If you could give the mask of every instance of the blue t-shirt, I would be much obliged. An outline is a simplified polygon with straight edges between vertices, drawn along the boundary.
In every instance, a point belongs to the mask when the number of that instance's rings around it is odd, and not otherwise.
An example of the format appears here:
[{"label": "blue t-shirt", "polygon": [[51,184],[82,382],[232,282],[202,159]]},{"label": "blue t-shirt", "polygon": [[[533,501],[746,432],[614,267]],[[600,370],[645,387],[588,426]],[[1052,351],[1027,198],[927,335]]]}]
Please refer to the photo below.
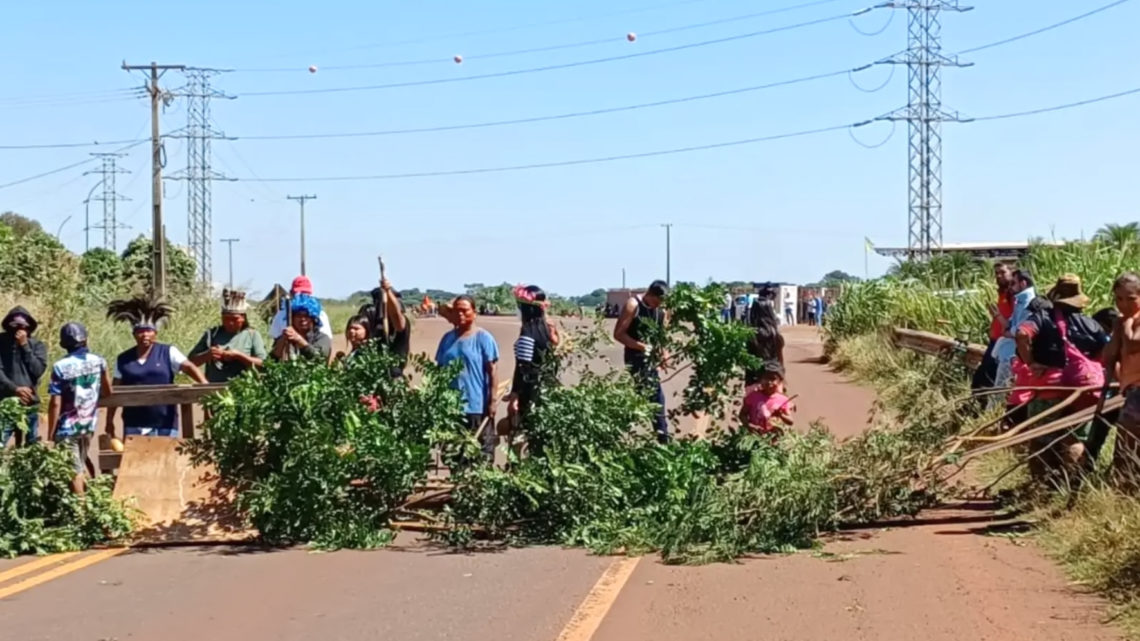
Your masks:
[{"label": "blue t-shirt", "polygon": [[462,359],[463,366],[456,381],[456,386],[462,393],[465,403],[465,414],[482,414],[486,411],[484,407],[490,381],[487,375],[486,364],[499,361],[499,348],[490,333],[480,328],[473,335],[460,339],[455,329],[442,336],[435,359],[440,366],[446,366],[457,359]]}]

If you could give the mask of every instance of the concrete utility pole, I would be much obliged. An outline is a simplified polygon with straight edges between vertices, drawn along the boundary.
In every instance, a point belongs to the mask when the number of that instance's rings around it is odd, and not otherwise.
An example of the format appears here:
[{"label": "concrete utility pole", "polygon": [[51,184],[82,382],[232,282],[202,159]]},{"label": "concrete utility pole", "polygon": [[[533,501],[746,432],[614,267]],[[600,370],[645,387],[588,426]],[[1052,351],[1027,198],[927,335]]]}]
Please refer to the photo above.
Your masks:
[{"label": "concrete utility pole", "polygon": [[666,281],[667,285],[671,286],[671,228],[673,224],[669,223],[660,225],[665,228],[666,232]]},{"label": "concrete utility pole", "polygon": [[626,270],[623,266],[622,270],[622,288],[623,290],[627,288],[626,279]]},{"label": "concrete utility pole", "polygon": [[305,195],[295,196],[287,195],[287,199],[299,202],[300,208],[300,275],[306,275],[305,229],[305,221],[304,214],[305,202],[308,200],[314,200],[318,197],[315,195]]},{"label": "concrete utility pole", "polygon": [[232,289],[234,284],[233,271],[233,243],[239,242],[240,238],[224,238],[219,240],[225,243],[228,245],[228,286]]},{"label": "concrete utility pole", "polygon": [[169,102],[169,97],[158,87],[158,80],[166,70],[184,70],[186,65],[159,65],[153,62],[148,65],[129,65],[124,61],[121,66],[126,71],[142,70],[150,72],[146,88],[151,100],[152,183],[152,241],[153,245],[152,288],[154,295],[161,297],[165,294],[166,285],[165,234],[162,207],[162,183],[163,149],[160,137],[159,120],[159,102]]}]

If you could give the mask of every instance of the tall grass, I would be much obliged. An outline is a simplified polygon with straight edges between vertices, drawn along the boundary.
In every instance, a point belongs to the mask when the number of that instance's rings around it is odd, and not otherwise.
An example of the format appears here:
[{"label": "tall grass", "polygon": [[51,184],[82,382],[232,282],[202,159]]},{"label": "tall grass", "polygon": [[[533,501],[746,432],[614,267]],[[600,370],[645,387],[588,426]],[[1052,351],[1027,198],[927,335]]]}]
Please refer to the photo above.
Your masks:
[{"label": "tall grass", "polygon": [[[996,301],[996,289],[989,264],[975,263],[973,269],[963,268],[959,259],[917,264],[905,263],[885,278],[846,286],[836,304],[829,310],[826,329],[832,342],[896,326],[928,331],[984,343],[989,322],[986,304]],[[1128,243],[1123,246],[1092,242],[1052,246],[1034,246],[1018,266],[1028,271],[1037,282],[1038,293],[1044,295],[1059,276],[1071,273],[1081,277],[1085,292],[1091,299],[1089,313],[1112,304],[1111,284],[1118,275],[1126,271],[1140,269],[1140,244]],[[952,268],[950,276],[943,271]]]},{"label": "tall grass", "polygon": [[[105,306],[101,300],[86,300],[72,296],[53,298],[42,296],[15,296],[9,293],[0,293],[0,316],[16,304],[27,308],[39,323],[35,336],[48,346],[49,364],[65,355],[59,345],[59,329],[63,324],[73,321],[83,323],[88,331],[88,345],[91,351],[109,360],[134,345],[134,340],[129,326],[106,319]],[[159,331],[158,340],[176,346],[187,355],[207,330],[220,323],[220,300],[201,294],[188,294],[171,299],[176,312]],[[253,312],[247,315],[251,324],[265,335],[265,323]],[[41,388],[47,384],[45,375]]]}]

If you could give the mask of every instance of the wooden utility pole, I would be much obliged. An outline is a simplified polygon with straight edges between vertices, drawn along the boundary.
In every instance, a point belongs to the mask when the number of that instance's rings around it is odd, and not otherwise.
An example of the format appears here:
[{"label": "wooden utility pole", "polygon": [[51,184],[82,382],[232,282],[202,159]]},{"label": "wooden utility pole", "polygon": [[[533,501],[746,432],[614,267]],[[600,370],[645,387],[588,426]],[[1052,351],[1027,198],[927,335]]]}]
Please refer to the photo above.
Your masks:
[{"label": "wooden utility pole", "polygon": [[309,200],[314,200],[318,197],[315,195],[305,195],[295,196],[287,195],[287,199],[299,202],[300,208],[300,275],[306,275],[306,260],[305,237],[305,219],[304,215],[305,209],[305,202]]},{"label": "wooden utility pole", "polygon": [[165,232],[162,209],[162,177],[163,155],[159,124],[159,107],[166,97],[158,87],[158,78],[167,70],[185,70],[185,65],[159,65],[153,62],[148,65],[129,65],[124,61],[121,68],[127,71],[141,70],[150,72],[147,88],[151,101],[152,183],[152,235],[153,251],[152,274],[152,288],[155,296],[163,297],[166,287]]}]

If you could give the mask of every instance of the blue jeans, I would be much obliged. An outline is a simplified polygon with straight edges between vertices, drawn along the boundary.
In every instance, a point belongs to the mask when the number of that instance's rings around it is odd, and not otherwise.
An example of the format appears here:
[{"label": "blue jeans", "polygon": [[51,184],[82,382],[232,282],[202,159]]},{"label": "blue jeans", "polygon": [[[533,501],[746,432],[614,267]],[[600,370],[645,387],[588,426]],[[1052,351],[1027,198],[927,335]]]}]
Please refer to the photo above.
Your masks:
[{"label": "blue jeans", "polygon": [[8,423],[3,423],[0,427],[0,447],[3,447],[14,434],[16,439],[15,446],[31,445],[38,442],[38,407],[33,408],[29,408],[27,416],[27,432],[25,433],[18,431],[15,425]]}]

